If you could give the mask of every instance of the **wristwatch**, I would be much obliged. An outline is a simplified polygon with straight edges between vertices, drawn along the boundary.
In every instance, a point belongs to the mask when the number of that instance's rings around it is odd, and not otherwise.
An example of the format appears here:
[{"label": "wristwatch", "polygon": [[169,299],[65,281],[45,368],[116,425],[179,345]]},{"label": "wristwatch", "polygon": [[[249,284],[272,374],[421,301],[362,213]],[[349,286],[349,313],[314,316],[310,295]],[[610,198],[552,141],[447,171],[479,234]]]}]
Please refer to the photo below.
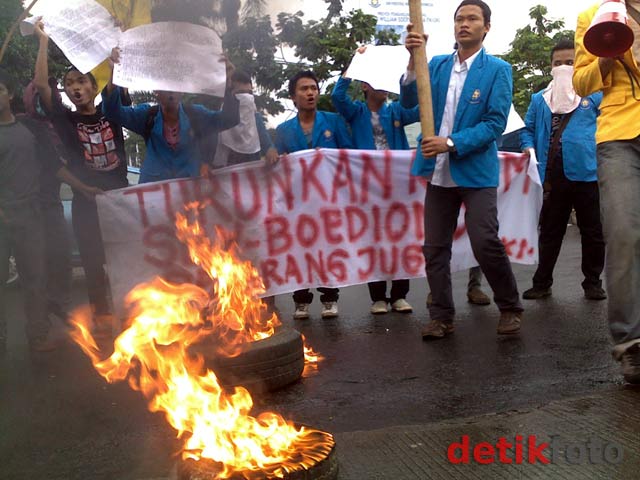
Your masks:
[{"label": "wristwatch", "polygon": [[447,137],[446,141],[446,145],[448,148],[449,152],[454,152],[455,150],[455,145],[453,141],[450,137]]}]

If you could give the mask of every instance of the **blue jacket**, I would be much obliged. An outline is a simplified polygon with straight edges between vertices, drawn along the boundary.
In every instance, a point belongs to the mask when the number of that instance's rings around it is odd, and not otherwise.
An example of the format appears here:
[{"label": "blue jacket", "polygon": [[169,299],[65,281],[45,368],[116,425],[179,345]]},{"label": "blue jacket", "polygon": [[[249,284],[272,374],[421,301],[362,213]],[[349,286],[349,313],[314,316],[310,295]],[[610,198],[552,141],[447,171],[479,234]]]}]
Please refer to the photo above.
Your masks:
[{"label": "blue jacket", "polygon": [[[499,165],[496,141],[505,130],[512,99],[512,83],[511,64],[487,54],[483,48],[474,61],[468,73],[456,111],[451,137],[456,147],[456,152],[450,153],[450,169],[452,178],[458,186],[475,188],[486,187],[497,187],[499,183]],[[439,133],[445,106],[448,86],[455,59],[454,55],[437,56],[432,59],[429,64],[432,87],[432,97],[435,125],[435,136]],[[418,148],[411,174],[428,177],[432,175],[435,167],[435,157],[425,159]],[[403,106],[413,106],[408,103]]]},{"label": "blue jacket", "polygon": [[[573,112],[561,136],[562,156],[564,174],[569,180],[588,182],[597,181],[597,168],[595,135],[596,129],[596,120],[599,114],[599,108],[603,94],[599,92],[582,99],[581,103]],[[552,113],[543,97],[543,92],[539,92],[533,95],[525,119],[525,128],[521,133],[521,149],[534,148],[538,162],[538,169],[542,182],[545,176],[550,145],[551,125]]]},{"label": "blue jacket", "polygon": [[[371,111],[365,102],[352,100],[347,93],[351,80],[340,77],[335,86],[331,96],[334,107],[345,119],[349,124],[351,128],[354,146],[357,149],[376,149],[371,120]],[[419,111],[417,106],[409,109],[402,107],[400,100],[383,104],[378,112],[380,123],[385,133],[390,149],[399,150],[407,150],[409,146],[404,129],[405,125],[411,124],[419,121]]]},{"label": "blue jacket", "polygon": [[317,110],[312,135],[312,146],[308,145],[297,115],[293,118],[282,123],[276,128],[275,145],[280,154],[290,153],[311,148],[353,148],[353,143],[345,122],[339,114]]},{"label": "blue jacket", "polygon": [[[200,175],[200,165],[207,159],[202,159],[190,120],[181,103],[179,110],[180,141],[175,150],[171,149],[164,138],[164,131],[162,109],[158,110],[151,132],[146,142],[146,155],[140,171],[140,183],[188,177],[196,177]],[[142,104],[135,106],[123,106],[118,88],[109,95],[103,94],[103,101],[102,106],[104,115],[111,121],[115,122],[143,136],[147,126],[150,104]],[[220,111],[212,111],[200,105],[192,105],[192,120],[197,121],[201,131],[208,135],[230,128],[239,122],[238,102],[234,95],[226,95],[223,105],[228,107]]]}]

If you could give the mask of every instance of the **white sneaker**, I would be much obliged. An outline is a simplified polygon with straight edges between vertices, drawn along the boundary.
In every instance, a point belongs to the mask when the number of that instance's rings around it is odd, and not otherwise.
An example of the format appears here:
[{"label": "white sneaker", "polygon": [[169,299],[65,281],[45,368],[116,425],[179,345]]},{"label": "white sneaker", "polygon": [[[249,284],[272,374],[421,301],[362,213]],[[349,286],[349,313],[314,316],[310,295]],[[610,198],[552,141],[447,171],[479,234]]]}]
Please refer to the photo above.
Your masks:
[{"label": "white sneaker", "polygon": [[370,309],[370,313],[375,314],[383,314],[388,313],[388,308],[387,303],[388,302],[380,300],[382,301],[377,301],[373,303]]},{"label": "white sneaker", "polygon": [[337,317],[338,315],[338,309],[337,302],[324,302],[323,304],[323,308],[321,313],[321,317],[324,318],[330,318]]},{"label": "white sneaker", "polygon": [[404,299],[402,298],[397,300],[393,303],[391,307],[393,311],[401,313],[411,313],[413,309],[412,310],[412,306]]},{"label": "white sneaker", "polygon": [[311,306],[307,303],[296,303],[295,306],[296,308],[294,313],[293,316],[294,319],[308,319],[310,315],[309,312],[309,306]]}]

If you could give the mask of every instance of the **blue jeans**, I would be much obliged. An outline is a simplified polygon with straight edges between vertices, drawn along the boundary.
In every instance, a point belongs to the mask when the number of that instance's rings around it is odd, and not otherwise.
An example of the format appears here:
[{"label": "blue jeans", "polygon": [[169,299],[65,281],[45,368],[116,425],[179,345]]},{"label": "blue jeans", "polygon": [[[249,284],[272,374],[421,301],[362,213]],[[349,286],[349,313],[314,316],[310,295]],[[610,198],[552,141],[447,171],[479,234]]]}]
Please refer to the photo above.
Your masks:
[{"label": "blue jeans", "polygon": [[604,142],[597,146],[598,168],[598,180],[600,192],[600,207],[606,247],[606,257],[605,268],[608,298],[608,319],[611,333],[615,344],[622,344],[640,338],[640,136],[632,140]]}]

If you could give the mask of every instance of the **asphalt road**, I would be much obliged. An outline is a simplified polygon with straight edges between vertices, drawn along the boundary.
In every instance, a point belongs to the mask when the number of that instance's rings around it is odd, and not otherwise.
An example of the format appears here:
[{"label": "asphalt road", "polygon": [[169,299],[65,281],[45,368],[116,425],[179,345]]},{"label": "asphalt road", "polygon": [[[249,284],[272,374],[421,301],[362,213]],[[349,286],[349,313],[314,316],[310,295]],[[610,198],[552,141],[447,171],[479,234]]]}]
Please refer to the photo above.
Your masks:
[{"label": "asphalt road", "polygon": [[[437,342],[423,342],[420,337],[421,324],[426,321],[426,281],[413,281],[408,299],[415,309],[413,314],[370,315],[366,285],[341,289],[340,318],[328,321],[320,320],[320,303],[315,297],[310,321],[292,320],[293,302],[287,294],[276,299],[284,323],[301,331],[312,346],[326,357],[317,373],[281,391],[255,398],[256,410],[275,410],[294,420],[336,433],[378,429],[401,425],[420,425],[481,414],[542,406],[552,401],[605,391],[621,384],[617,365],[611,360],[605,303],[586,300],[582,296],[579,236],[576,227],[570,227],[556,271],[553,297],[542,301],[526,301],[522,334],[514,337],[498,337],[495,332],[499,312],[494,304],[487,307],[470,306],[466,301],[466,271],[454,275],[454,295],[458,306],[457,329],[453,336]],[[146,479],[166,476],[174,462],[179,443],[161,415],[149,413],[141,396],[124,384],[110,385],[103,381],[77,347],[71,345],[49,354],[30,354],[27,348],[20,305],[21,291],[13,290],[10,295],[11,324],[7,351],[0,356],[0,479]],[[535,267],[514,266],[521,292],[530,286]],[[84,287],[81,281],[73,286],[77,304],[83,303]]]}]

